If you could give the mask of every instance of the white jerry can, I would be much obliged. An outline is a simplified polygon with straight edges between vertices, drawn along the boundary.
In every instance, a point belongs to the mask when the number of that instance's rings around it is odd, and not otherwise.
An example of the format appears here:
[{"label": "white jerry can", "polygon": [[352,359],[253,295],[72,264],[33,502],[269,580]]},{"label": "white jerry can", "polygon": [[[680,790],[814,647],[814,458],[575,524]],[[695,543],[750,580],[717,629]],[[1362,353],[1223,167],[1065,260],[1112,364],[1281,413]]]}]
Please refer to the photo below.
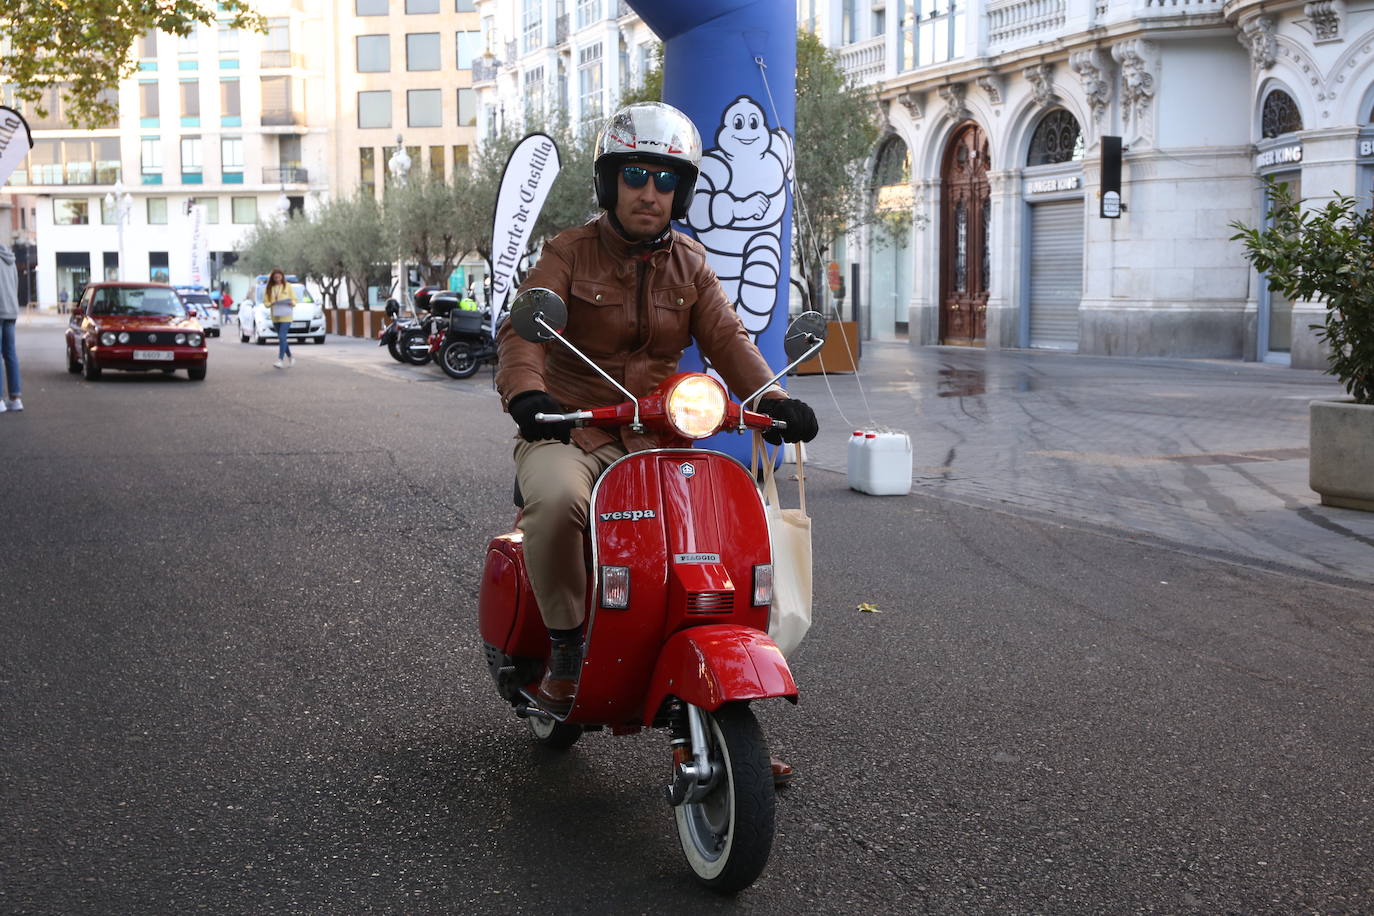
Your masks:
[{"label": "white jerry can", "polygon": [[905,432],[891,431],[857,430],[851,436],[848,449],[848,480],[850,488],[872,495],[904,495],[910,493],[912,486],[912,451],[909,437]]}]

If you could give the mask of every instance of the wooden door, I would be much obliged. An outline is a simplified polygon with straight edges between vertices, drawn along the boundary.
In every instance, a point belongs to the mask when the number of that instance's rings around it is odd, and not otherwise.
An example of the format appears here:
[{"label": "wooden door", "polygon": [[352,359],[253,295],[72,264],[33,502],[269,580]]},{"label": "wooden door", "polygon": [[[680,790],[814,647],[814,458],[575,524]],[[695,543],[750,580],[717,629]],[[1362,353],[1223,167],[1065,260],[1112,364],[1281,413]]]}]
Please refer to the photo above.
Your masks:
[{"label": "wooden door", "polygon": [[978,125],[969,122],[957,129],[946,152],[942,172],[941,263],[940,286],[941,290],[940,335],[942,343],[982,346],[986,336],[987,283],[989,271],[990,188],[987,175],[990,166],[987,138]]}]

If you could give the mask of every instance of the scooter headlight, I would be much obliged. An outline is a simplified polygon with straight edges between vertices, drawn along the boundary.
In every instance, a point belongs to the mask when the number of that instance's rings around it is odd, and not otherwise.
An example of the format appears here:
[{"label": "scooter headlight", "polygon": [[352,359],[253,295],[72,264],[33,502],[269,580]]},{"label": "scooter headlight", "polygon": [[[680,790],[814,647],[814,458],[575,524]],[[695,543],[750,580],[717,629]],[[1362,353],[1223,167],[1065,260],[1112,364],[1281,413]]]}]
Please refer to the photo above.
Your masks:
[{"label": "scooter headlight", "polygon": [[690,374],[672,387],[665,400],[668,421],[679,434],[687,438],[697,439],[706,437],[716,432],[724,421],[727,399],[723,387],[711,377],[703,374]]}]

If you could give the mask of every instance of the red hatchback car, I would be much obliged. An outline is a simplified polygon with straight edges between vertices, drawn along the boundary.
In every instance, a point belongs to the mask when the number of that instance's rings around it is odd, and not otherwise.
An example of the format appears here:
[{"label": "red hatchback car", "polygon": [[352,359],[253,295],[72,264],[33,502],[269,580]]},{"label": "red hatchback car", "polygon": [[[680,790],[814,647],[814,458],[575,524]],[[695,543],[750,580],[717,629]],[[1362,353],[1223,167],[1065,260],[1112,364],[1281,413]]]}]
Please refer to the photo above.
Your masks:
[{"label": "red hatchback car", "polygon": [[159,370],[167,374],[184,368],[192,380],[204,380],[207,369],[207,351],[204,331],[171,286],[151,283],[107,282],[88,285],[72,313],[66,333],[68,372],[83,374],[88,381],[98,379],[104,369],[138,371]]}]

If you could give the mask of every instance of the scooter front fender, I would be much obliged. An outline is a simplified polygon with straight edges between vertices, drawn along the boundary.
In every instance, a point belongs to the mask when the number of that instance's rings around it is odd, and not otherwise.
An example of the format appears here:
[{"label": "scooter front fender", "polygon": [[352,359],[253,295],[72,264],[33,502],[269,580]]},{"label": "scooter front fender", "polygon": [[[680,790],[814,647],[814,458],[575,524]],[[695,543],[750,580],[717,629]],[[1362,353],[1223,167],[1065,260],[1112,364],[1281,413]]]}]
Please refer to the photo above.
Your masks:
[{"label": "scooter front fender", "polygon": [[644,709],[644,725],[651,725],[664,700],[670,695],[712,712],[727,702],[783,696],[794,703],[798,700],[798,690],[781,651],[765,632],[753,628],[729,624],[691,627],[673,634],[663,647],[652,677]]}]

